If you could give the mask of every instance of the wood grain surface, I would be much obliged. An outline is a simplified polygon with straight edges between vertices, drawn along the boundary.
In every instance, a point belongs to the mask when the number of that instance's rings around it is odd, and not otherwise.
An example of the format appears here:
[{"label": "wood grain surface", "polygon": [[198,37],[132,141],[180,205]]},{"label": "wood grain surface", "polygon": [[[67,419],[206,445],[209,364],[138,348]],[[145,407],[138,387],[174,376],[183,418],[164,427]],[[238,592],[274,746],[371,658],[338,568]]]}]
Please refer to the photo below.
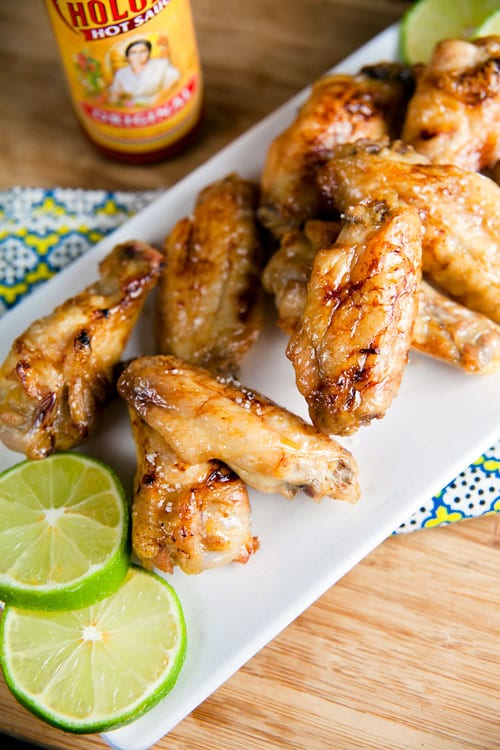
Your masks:
[{"label": "wood grain surface", "polygon": [[[155,746],[155,750],[491,750],[500,749],[500,666],[498,645],[500,634],[500,516],[492,516],[387,539]],[[399,18],[412,3],[395,0],[255,0],[251,2],[224,0],[192,0],[206,83],[206,110],[202,129],[194,146],[173,160],[145,167],[134,167],[102,159],[86,141],[74,119],[50,27],[41,0],[1,1],[0,90],[3,99],[0,120],[0,188],[23,186],[137,189],[168,187],[344,57]],[[43,724],[18,705],[0,680],[0,732],[49,748],[93,750],[108,747],[99,736],[71,736]]]}]

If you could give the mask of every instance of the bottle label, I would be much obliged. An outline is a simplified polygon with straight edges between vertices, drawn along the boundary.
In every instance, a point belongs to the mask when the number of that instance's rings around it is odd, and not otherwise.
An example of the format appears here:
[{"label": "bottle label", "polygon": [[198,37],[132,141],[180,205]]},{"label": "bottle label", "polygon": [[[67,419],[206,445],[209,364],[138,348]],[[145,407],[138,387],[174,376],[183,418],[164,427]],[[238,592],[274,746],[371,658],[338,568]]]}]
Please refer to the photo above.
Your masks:
[{"label": "bottle label", "polygon": [[139,153],[158,150],[176,142],[189,132],[199,118],[202,98],[202,76],[189,0],[45,0],[60,50],[73,103],[84,128],[92,139],[103,146],[117,151]]}]

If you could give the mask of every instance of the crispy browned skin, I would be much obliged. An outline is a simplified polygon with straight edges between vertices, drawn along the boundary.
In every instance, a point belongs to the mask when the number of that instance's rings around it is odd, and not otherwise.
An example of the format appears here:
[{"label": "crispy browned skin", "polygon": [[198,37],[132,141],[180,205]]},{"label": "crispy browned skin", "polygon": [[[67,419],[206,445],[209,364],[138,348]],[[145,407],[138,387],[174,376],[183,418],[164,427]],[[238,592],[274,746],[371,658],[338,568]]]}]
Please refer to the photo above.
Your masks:
[{"label": "crispy browned skin", "polygon": [[471,374],[484,374],[500,368],[500,326],[482,314],[472,311],[442,294],[426,282],[422,282],[419,292],[418,314],[415,322],[412,345],[416,349],[454,365]]},{"label": "crispy browned skin", "polygon": [[307,292],[306,307],[295,332],[290,338],[287,354],[294,366],[298,388],[306,399],[312,421],[325,433],[345,435],[353,433],[360,427],[383,417],[399,389],[410,346],[417,305],[417,292],[421,277],[421,248],[422,226],[416,210],[400,202],[389,205],[385,200],[358,205],[350,210],[337,241],[332,247],[317,251]]},{"label": "crispy browned skin", "polygon": [[435,286],[460,303],[489,317],[500,324],[500,187],[492,180],[482,175],[451,165],[429,164],[424,156],[419,155],[409,146],[397,142],[390,148],[379,143],[360,142],[356,144],[339,146],[335,151],[334,156],[321,170],[318,181],[324,194],[342,211],[366,199],[382,199],[396,193],[401,200],[415,207],[420,214],[424,228],[422,248],[424,273]]},{"label": "crispy browned skin", "polygon": [[218,459],[226,464],[249,485],[262,492],[276,493],[291,499],[300,489],[317,500],[325,496],[353,502],[359,498],[358,470],[352,455],[334,440],[322,434],[314,427],[261,395],[234,382],[215,377],[206,370],[192,366],[172,356],[157,355],[135,359],[120,376],[118,387],[120,394],[139,415],[164,438],[181,460],[193,464]]},{"label": "crispy browned skin", "polygon": [[258,546],[258,541],[250,535],[250,506],[246,487],[227,466],[216,460],[193,464],[181,460],[168,445],[157,431],[153,429],[131,408],[129,412],[138,458],[132,515],[132,548],[144,564],[170,573],[177,564],[185,573],[194,574],[235,561],[245,563]]},{"label": "crispy browned skin", "polygon": [[244,355],[257,339],[263,324],[263,301],[260,277],[264,261],[264,253],[256,220],[258,186],[232,174],[205,188],[200,194],[193,214],[181,220],[176,224],[165,243],[166,265],[159,284],[157,332],[157,350],[161,353],[169,353],[218,372],[237,373]]},{"label": "crispy browned skin", "polygon": [[[430,356],[438,358],[471,374],[483,374],[500,368],[500,327],[484,315],[471,310],[443,295],[423,280],[418,291],[418,305],[412,342],[412,346]],[[291,334],[295,331],[305,308],[307,296],[307,286],[311,273],[314,256],[318,249],[331,247],[334,243],[341,224],[311,220],[305,223],[304,230],[294,230],[283,236],[280,248],[271,258],[266,267],[263,277],[264,288],[273,296],[278,313],[277,323],[286,333]]]},{"label": "crispy browned skin", "polygon": [[163,262],[161,253],[145,243],[132,241],[116,246],[99,266],[100,278],[81,292],[60,305],[49,315],[36,321],[15,340],[0,370],[0,438],[9,449],[21,452],[31,459],[43,458],[57,450],[65,450],[79,444],[93,432],[106,405],[115,396],[115,370],[147,295],[156,282]]},{"label": "crispy browned skin", "polygon": [[417,68],[415,93],[408,105],[407,114],[401,138],[435,163],[452,164],[474,171],[493,168],[500,157],[500,37],[486,37],[469,42],[457,39],[447,39],[438,43],[428,65]]},{"label": "crispy browned skin", "polygon": [[412,79],[407,69],[393,62],[363,68],[359,75],[335,74],[326,75],[317,80],[293,123],[272,142],[268,151],[261,181],[262,192],[259,219],[277,237],[289,230],[298,228],[306,219],[319,217],[321,213],[320,197],[315,180],[318,168],[331,156],[332,150],[338,143],[351,142],[361,138],[377,139],[387,134],[392,138],[399,136]]}]

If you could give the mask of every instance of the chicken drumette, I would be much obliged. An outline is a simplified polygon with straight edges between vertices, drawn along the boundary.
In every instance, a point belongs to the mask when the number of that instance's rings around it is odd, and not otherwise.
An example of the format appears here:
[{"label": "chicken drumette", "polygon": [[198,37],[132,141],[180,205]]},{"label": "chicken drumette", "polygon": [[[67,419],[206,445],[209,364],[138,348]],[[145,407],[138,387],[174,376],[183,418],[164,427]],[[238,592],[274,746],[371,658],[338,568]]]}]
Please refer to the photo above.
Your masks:
[{"label": "chicken drumette", "polygon": [[130,420],[137,450],[137,467],[132,510],[132,547],[144,564],[170,573],[177,564],[185,573],[193,574],[234,561],[245,563],[258,546],[257,539],[252,537],[250,531],[250,507],[246,486],[226,465],[217,460],[189,463],[179,458],[158,432],[147,424],[134,408],[129,408]]},{"label": "chicken drumette", "polygon": [[452,164],[473,171],[492,170],[500,158],[500,37],[487,37],[469,41],[454,39],[447,39],[437,43],[429,64],[418,66],[416,72],[416,90],[409,103],[401,138],[435,163]]},{"label": "chicken drumette", "polygon": [[232,174],[207,186],[199,195],[193,213],[177,222],[165,242],[166,266],[159,281],[157,328],[157,349],[159,353],[174,355],[214,371],[236,374],[246,352],[257,340],[263,324],[263,302],[260,277],[265,257],[256,218],[258,186],[251,182]]},{"label": "chicken drumette", "polygon": [[163,262],[162,255],[149,245],[138,241],[129,241],[116,247],[99,265],[100,279],[60,305],[50,314],[36,321],[15,340],[0,370],[0,438],[8,448],[21,452],[31,459],[43,458],[57,450],[66,450],[81,443],[93,432],[105,407],[115,394],[116,369],[147,295],[157,281]]}]

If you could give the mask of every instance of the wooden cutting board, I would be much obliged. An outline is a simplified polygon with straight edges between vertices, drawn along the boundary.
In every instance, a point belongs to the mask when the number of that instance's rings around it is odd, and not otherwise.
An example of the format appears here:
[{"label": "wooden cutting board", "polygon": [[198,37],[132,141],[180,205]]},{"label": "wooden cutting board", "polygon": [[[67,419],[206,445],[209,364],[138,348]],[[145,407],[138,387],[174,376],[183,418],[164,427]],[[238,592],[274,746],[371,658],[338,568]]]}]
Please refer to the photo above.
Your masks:
[{"label": "wooden cutting board", "polygon": [[[500,631],[500,516],[493,516],[390,538],[367,557],[154,747],[159,750],[420,750],[494,750],[500,747],[500,666],[498,646]],[[87,750],[108,747],[99,737],[67,735],[40,722],[18,706],[2,681],[0,685],[0,726],[3,731],[50,748]]]}]

